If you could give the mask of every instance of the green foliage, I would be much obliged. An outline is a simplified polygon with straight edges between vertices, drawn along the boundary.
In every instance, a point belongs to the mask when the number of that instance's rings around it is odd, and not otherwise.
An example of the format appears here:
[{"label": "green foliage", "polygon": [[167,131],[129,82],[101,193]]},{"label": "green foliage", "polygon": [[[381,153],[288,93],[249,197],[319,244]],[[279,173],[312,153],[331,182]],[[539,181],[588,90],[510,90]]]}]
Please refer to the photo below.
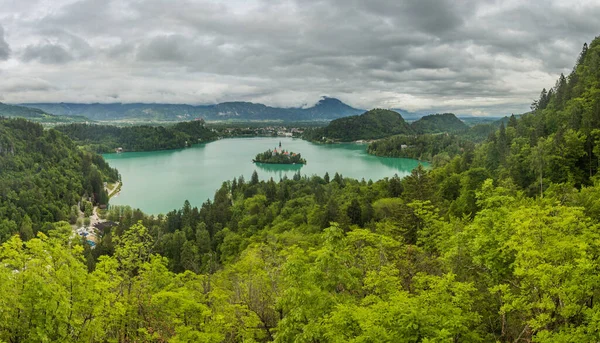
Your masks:
[{"label": "green foliage", "polygon": [[425,134],[421,135],[404,135],[394,136],[373,142],[367,148],[368,153],[380,156],[411,158],[433,162],[434,166],[442,166],[454,157],[461,154],[472,152],[475,147],[474,143],[457,135],[445,134]]},{"label": "green foliage", "polygon": [[72,206],[77,204],[83,196],[89,197],[95,203],[105,203],[101,196],[104,189],[103,182],[116,180],[120,177],[115,169],[111,169],[101,156],[80,150],[65,136],[53,129],[44,130],[41,125],[21,119],[0,119],[0,241],[6,241],[10,235],[20,232],[23,238],[28,238],[41,231],[46,233],[45,224],[63,220],[76,221],[76,215],[72,215]]},{"label": "green foliage", "polygon": [[434,133],[450,133],[464,131],[468,129],[468,127],[464,122],[459,119],[452,113],[444,113],[442,114],[435,114],[424,116],[414,122],[410,125],[416,134]]},{"label": "green foliage", "polygon": [[284,150],[278,151],[270,150],[270,149],[262,153],[257,154],[253,161],[258,163],[279,164],[306,164],[306,160],[301,157],[302,154],[290,152]]},{"label": "green foliage", "polygon": [[84,124],[74,124],[57,126],[56,129],[62,132],[72,139],[79,145],[87,147],[91,150],[99,153],[114,152],[117,148],[121,148],[125,151],[147,151],[184,148],[198,143],[210,141],[216,139],[216,133],[204,127],[204,121],[200,120],[195,121],[181,122],[167,127],[142,125],[141,126],[119,127],[106,125]]},{"label": "green foliage", "polygon": [[408,124],[407,124],[399,113],[393,111],[382,109],[374,109],[362,114],[338,119],[331,121],[327,127],[321,129],[307,130],[304,138],[315,141],[322,141],[322,139],[346,142],[360,140],[367,140],[376,139],[399,134],[408,134],[414,132]]}]

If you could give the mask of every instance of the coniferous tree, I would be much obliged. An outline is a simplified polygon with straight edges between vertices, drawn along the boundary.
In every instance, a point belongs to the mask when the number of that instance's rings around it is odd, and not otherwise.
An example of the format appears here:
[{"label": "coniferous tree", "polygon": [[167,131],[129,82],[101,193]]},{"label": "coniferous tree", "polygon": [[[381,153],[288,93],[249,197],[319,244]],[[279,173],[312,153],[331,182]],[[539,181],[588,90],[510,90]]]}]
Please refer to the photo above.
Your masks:
[{"label": "coniferous tree", "polygon": [[508,127],[511,127],[516,129],[518,124],[517,121],[517,120],[514,114],[510,114],[512,115],[509,118]]},{"label": "coniferous tree", "polygon": [[255,169],[252,174],[251,179],[250,185],[252,185],[253,186],[258,184],[259,180],[258,175]]}]

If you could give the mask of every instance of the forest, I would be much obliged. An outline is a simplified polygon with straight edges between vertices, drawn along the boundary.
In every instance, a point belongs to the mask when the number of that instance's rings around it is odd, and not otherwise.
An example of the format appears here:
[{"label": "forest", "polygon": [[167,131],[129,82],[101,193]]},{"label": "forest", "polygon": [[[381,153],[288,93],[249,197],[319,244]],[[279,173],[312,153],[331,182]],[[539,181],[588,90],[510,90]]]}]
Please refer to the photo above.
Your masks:
[{"label": "forest", "polygon": [[[71,226],[59,221],[33,238],[16,235],[4,239],[0,251],[0,341],[125,342],[599,342],[600,294],[600,180],[598,176],[600,148],[600,38],[583,49],[571,74],[561,77],[550,90],[543,90],[528,114],[510,120],[481,143],[445,159],[432,169],[416,168],[406,178],[392,177],[374,182],[344,178],[341,174],[305,177],[297,174],[291,179],[261,181],[255,172],[248,181],[241,177],[224,182],[213,198],[196,208],[185,201],[182,208],[154,217],[128,207],[111,206],[105,217],[116,224],[105,230],[95,250],[71,236]],[[40,127],[25,122],[9,121],[26,127],[49,139],[65,139],[53,130],[42,133]],[[12,145],[2,140],[2,154],[12,154]],[[72,163],[61,157],[53,162]]]},{"label": "forest", "polygon": [[203,119],[194,121],[182,122],[168,126],[157,126],[141,125],[125,127],[120,127],[108,125],[84,124],[73,124],[57,126],[55,129],[65,134],[80,146],[97,153],[115,152],[116,148],[121,148],[125,151],[150,151],[185,148],[194,144],[211,141],[217,138],[217,134],[205,127]]},{"label": "forest", "polygon": [[108,203],[108,195],[104,188],[104,182],[115,182],[120,178],[117,170],[110,168],[101,156],[80,150],[72,141],[56,130],[44,130],[41,125],[22,119],[9,119],[0,117],[0,241],[4,242],[13,234],[18,233],[25,239],[32,238],[38,232],[47,233],[54,222],[69,220],[72,206],[88,199],[93,203],[99,205]]},{"label": "forest", "polygon": [[379,109],[373,109],[362,114],[337,119],[332,121],[325,128],[312,128],[304,132],[303,138],[311,141],[322,142],[322,141],[329,142],[335,141],[348,142],[359,140],[368,140],[382,138],[392,135],[413,133],[409,124],[405,122],[400,114],[391,110]]},{"label": "forest", "polygon": [[[487,139],[494,141],[497,129],[505,132],[504,122],[514,127],[517,119],[514,115],[489,124],[479,124],[466,128],[461,128],[465,124],[459,125],[448,124],[446,129],[442,129],[442,125],[448,121],[455,122],[455,120],[447,120],[449,114],[428,116],[422,118],[434,118],[434,120],[426,120],[426,124],[414,125],[418,127],[428,127],[423,132],[438,132],[409,135],[396,135],[373,141],[369,145],[367,149],[368,153],[379,156],[411,158],[430,162],[436,167],[447,163],[454,157],[460,154],[473,152],[477,143],[481,143]],[[412,124],[417,124],[418,120]],[[437,124],[432,125],[432,121]],[[452,115],[457,120],[459,119]]]},{"label": "forest", "polygon": [[432,162],[434,166],[438,166],[446,164],[455,156],[465,153],[472,153],[475,148],[475,143],[471,140],[459,134],[423,134],[421,135],[397,135],[370,143],[367,149],[368,153],[379,156],[411,158],[426,161]]},{"label": "forest", "polygon": [[443,133],[441,132],[450,133],[464,131],[468,129],[467,125],[452,113],[445,113],[441,114],[435,114],[424,116],[410,124],[412,129],[418,134],[435,133]]}]

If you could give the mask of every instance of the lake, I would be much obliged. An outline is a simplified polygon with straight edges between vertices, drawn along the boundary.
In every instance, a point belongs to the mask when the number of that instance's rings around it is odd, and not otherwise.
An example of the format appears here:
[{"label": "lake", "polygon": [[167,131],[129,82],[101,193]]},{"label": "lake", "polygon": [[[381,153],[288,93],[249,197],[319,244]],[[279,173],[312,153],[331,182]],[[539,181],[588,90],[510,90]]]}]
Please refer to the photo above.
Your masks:
[{"label": "lake", "polygon": [[[353,143],[324,145],[311,143],[300,139],[272,137],[223,139],[181,150],[146,152],[132,152],[117,154],[104,154],[105,160],[118,169],[122,177],[123,185],[120,194],[110,199],[111,205],[129,205],[149,214],[158,214],[181,208],[185,200],[189,200],[192,206],[199,206],[208,199],[212,199],[216,190],[226,181],[242,175],[248,182],[255,169],[261,180],[272,178],[277,181],[285,175],[290,179],[299,169],[302,175],[324,175],[327,171],[332,179],[336,172],[348,177],[374,181],[397,174],[401,177],[406,176],[420,162],[412,159],[378,157],[367,154],[366,149],[367,145]],[[307,165],[268,165],[252,163],[252,159],[259,153],[278,147],[280,141],[283,149],[301,154],[307,161]]]}]

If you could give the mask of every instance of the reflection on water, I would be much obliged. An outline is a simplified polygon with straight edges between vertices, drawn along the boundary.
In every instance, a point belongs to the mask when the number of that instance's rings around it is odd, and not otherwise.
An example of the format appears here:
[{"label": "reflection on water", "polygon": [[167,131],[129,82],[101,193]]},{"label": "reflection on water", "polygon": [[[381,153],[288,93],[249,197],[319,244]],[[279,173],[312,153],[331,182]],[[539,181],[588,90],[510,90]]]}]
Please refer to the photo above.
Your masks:
[{"label": "reflection on water", "polygon": [[296,172],[301,170],[301,168],[305,165],[301,164],[278,164],[260,163],[256,162],[258,163],[254,163],[259,173],[266,173],[269,177],[273,177],[273,179],[277,181],[283,178],[284,175],[289,175],[290,172],[296,173]]},{"label": "reflection on water", "polygon": [[[380,157],[373,156],[375,161],[393,169],[398,169],[396,170],[401,171],[397,174],[402,177],[408,175],[415,167],[415,160],[408,159],[404,158]],[[427,167],[428,163],[425,162],[419,162]]]}]

